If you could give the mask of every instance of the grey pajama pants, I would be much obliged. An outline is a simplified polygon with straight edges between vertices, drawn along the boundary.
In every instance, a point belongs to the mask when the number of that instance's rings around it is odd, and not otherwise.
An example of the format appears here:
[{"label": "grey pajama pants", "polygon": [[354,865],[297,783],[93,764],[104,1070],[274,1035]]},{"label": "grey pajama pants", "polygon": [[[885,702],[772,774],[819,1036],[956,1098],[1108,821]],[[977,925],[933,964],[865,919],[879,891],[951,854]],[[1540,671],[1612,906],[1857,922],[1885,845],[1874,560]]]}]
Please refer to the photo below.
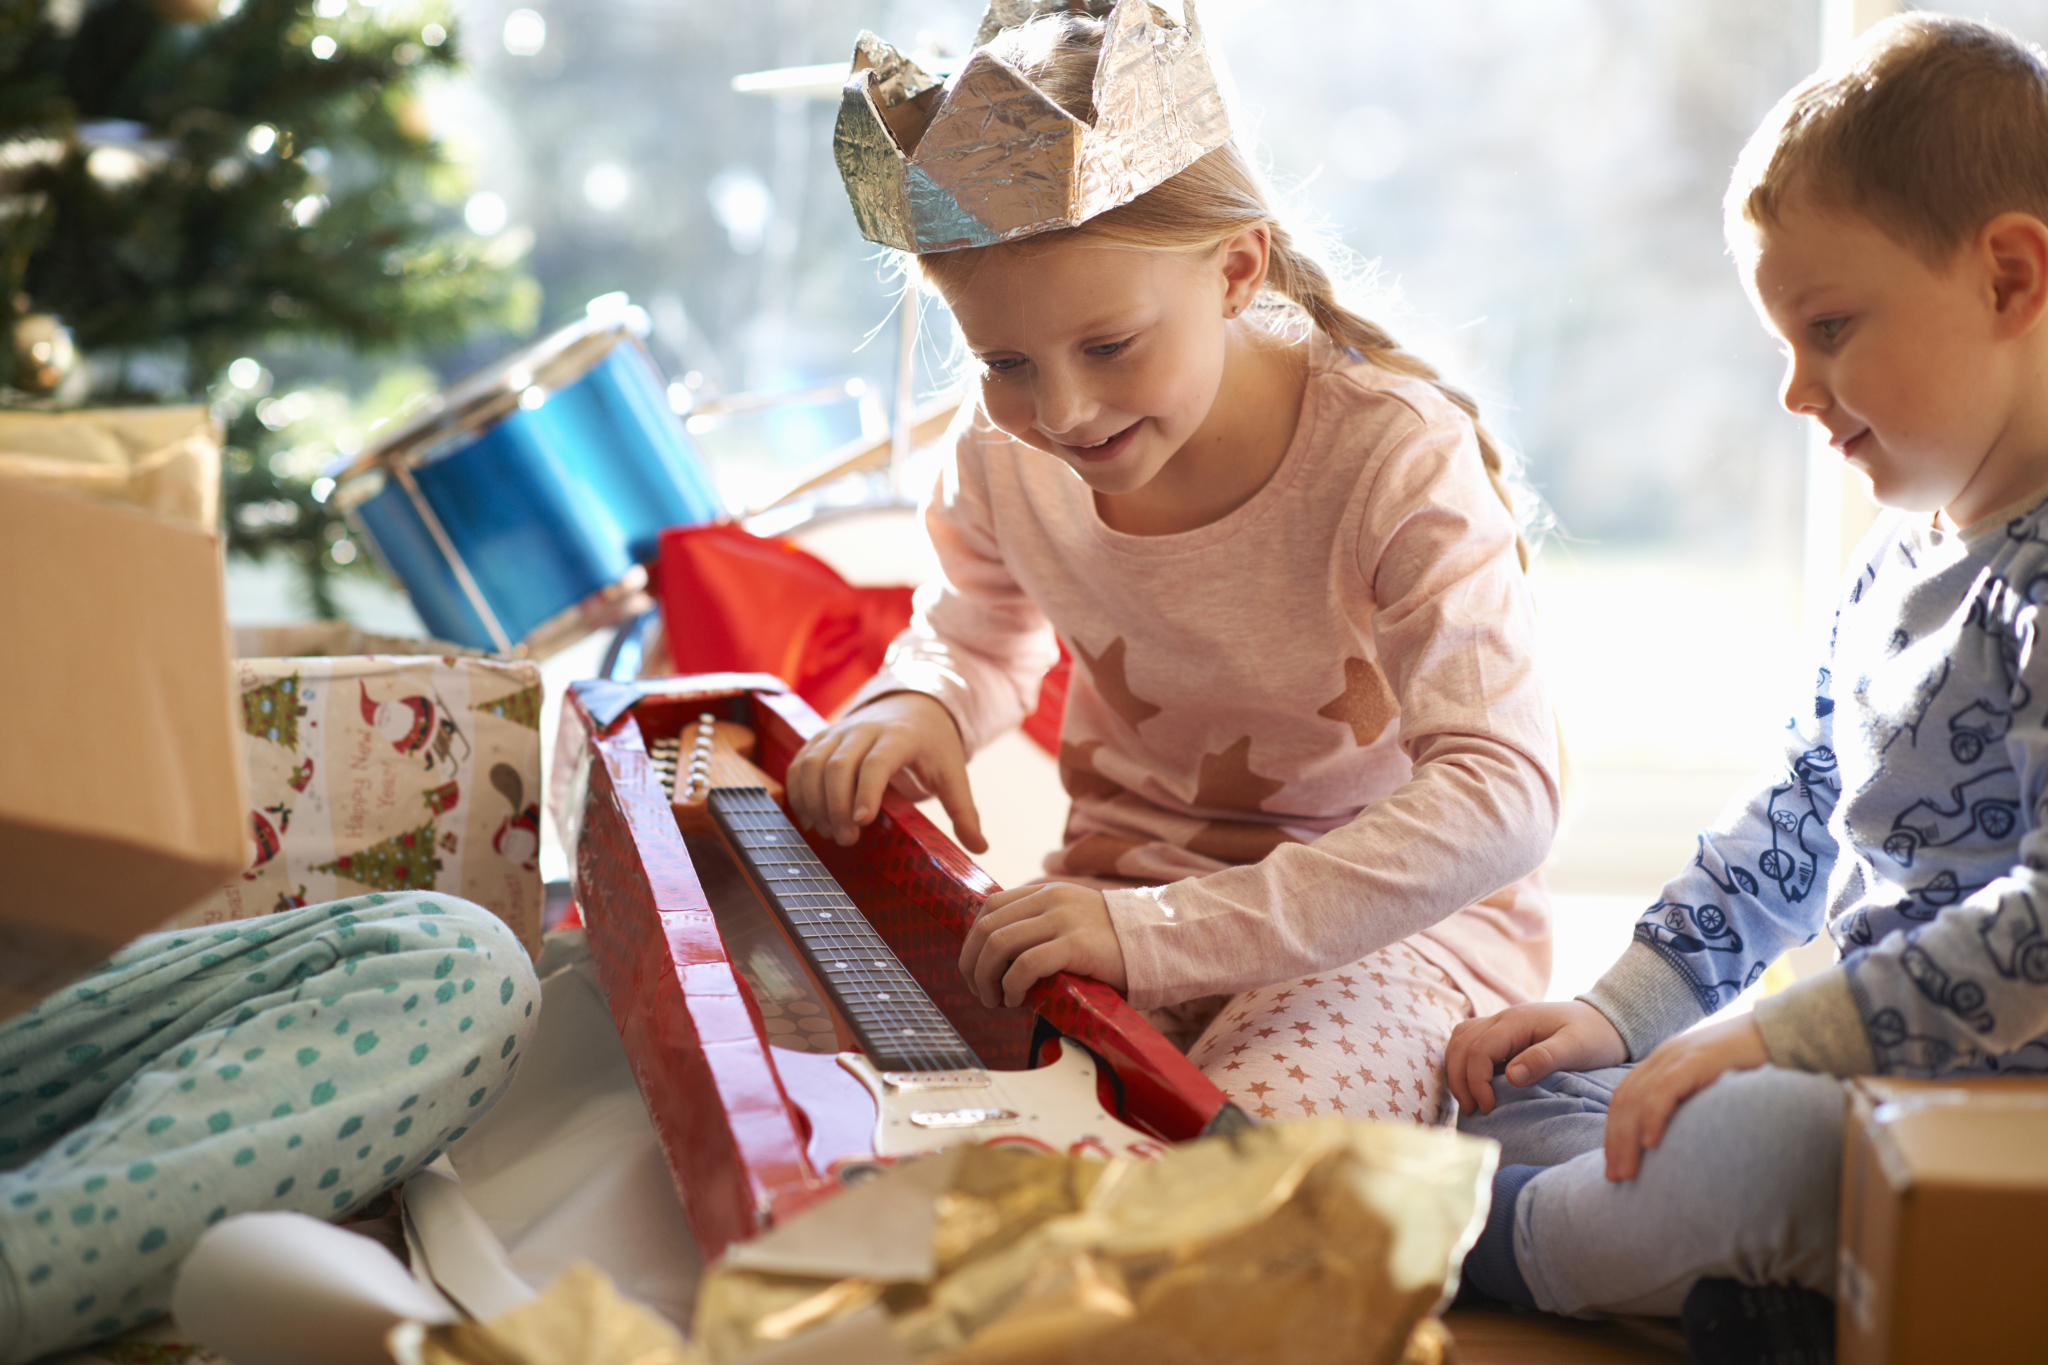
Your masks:
[{"label": "grey pajama pants", "polygon": [[1748,1284],[1797,1283],[1832,1296],[1835,1276],[1840,1159],[1846,1100],[1835,1077],[1771,1068],[1728,1073],[1681,1105],[1633,1181],[1617,1184],[1605,1180],[1603,1138],[1608,1105],[1628,1066],[1583,1073],[1557,1072],[1524,1089],[1496,1078],[1494,1113],[1464,1115],[1459,1128],[1502,1143],[1501,1163],[1547,1167],[1524,1186],[1516,1206],[1516,1262],[1540,1309],[1574,1316],[1601,1312],[1676,1315],[1697,1279],[1724,1276]]},{"label": "grey pajama pants", "polygon": [[509,928],[476,905],[432,893],[373,894],[227,925],[150,934],[128,945],[89,976],[0,1025],[0,1365],[101,1338],[164,1312],[179,1263],[205,1227],[235,1212],[281,1209],[336,1219],[402,1181],[465,1132],[505,1088],[533,1026],[539,991],[531,964]]}]

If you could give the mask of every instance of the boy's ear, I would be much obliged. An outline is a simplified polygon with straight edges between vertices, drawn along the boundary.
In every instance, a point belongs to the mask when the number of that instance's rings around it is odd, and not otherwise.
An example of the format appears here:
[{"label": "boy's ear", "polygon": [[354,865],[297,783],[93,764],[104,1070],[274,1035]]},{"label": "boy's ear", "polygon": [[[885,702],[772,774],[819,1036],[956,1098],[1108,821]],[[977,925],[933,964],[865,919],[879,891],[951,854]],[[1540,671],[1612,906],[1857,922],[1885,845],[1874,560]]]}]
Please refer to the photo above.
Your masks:
[{"label": "boy's ear", "polygon": [[1995,307],[1998,318],[1997,329],[2001,336],[2016,337],[2031,330],[2048,312],[2048,225],[2034,215],[2022,212],[2006,212],[1995,217],[1979,232],[1980,258],[1989,261]]}]

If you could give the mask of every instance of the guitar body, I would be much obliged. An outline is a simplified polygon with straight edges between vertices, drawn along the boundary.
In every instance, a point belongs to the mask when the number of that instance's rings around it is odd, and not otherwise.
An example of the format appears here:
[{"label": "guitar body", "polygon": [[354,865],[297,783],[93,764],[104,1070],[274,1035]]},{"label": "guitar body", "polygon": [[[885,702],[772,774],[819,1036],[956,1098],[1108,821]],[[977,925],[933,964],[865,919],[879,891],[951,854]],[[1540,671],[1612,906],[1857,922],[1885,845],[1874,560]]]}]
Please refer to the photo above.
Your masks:
[{"label": "guitar body", "polygon": [[796,749],[824,723],[776,680],[758,675],[714,675],[626,684],[576,683],[565,703],[551,801],[575,868],[574,893],[605,993],[698,1242],[707,1258],[891,1161],[964,1141],[989,1141],[1103,1156],[1152,1156],[1166,1144],[1245,1123],[1219,1090],[1107,986],[1061,974],[1032,989],[1029,1011],[985,1008],[956,968],[961,942],[993,883],[909,804],[893,794],[853,848],[813,841],[791,828],[779,804],[779,776]]}]

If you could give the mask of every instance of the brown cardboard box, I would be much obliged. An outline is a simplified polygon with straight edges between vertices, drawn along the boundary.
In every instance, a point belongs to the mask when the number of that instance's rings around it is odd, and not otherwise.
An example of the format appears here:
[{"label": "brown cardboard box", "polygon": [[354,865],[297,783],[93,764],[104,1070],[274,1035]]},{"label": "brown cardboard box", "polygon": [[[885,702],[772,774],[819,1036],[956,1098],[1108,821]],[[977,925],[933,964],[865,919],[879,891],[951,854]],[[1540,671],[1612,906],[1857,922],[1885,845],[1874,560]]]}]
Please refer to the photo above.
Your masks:
[{"label": "brown cardboard box", "polygon": [[2000,1079],[1932,1082],[1863,1077],[1850,1083],[1844,1153],[1837,1309],[1837,1357],[1842,1365],[1922,1365],[1966,1361],[1976,1365],[2048,1359],[2048,1327],[2041,1319],[2039,1294],[2048,1271],[2048,1080]]},{"label": "brown cardboard box", "polygon": [[94,501],[138,507],[212,533],[217,526],[220,479],[220,432],[204,406],[142,407],[56,412],[0,411],[0,476],[28,481]]},{"label": "brown cardboard box", "polygon": [[142,513],[93,503],[0,476],[0,753],[0,1018],[16,1013],[205,894],[244,865],[246,807],[232,692],[219,545],[214,535]]},{"label": "brown cardboard box", "polygon": [[250,792],[245,818],[252,853],[246,869],[173,921],[188,926],[240,920],[291,907],[376,892],[434,890],[471,900],[506,920],[530,952],[538,953],[542,891],[538,870],[541,678],[534,663],[474,656],[360,656],[247,658],[236,661],[237,715]]}]

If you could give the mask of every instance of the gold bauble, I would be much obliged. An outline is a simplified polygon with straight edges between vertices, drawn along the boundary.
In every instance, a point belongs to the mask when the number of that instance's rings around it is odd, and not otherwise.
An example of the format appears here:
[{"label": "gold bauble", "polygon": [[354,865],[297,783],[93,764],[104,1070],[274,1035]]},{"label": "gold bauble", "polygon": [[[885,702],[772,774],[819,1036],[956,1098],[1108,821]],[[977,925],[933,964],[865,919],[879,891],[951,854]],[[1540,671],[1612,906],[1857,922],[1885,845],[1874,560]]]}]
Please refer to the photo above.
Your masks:
[{"label": "gold bauble", "polygon": [[218,10],[219,0],[149,0],[149,7],[159,18],[172,23],[197,23],[209,21],[215,18]]},{"label": "gold bauble", "polygon": [[35,395],[46,395],[56,390],[76,369],[78,356],[71,333],[55,315],[36,313],[18,317],[13,325],[10,338],[11,373],[8,378],[13,388]]}]

